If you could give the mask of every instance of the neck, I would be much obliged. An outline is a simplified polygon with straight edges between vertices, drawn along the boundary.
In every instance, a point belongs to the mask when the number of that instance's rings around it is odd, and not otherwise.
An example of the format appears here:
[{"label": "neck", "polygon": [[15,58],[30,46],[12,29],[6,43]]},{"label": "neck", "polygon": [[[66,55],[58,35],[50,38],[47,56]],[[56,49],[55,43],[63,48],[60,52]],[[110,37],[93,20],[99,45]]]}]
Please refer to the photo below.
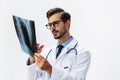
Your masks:
[{"label": "neck", "polygon": [[60,44],[64,43],[66,41],[71,38],[70,34],[66,34],[59,39],[58,40]]}]

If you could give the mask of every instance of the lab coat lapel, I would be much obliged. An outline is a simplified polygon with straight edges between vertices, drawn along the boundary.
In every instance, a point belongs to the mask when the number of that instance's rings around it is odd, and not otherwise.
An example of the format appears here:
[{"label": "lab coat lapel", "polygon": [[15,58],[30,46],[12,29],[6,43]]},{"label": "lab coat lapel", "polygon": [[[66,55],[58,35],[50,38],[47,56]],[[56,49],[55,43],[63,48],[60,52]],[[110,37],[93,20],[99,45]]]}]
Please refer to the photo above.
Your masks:
[{"label": "lab coat lapel", "polygon": [[63,55],[67,53],[67,50],[68,52],[71,48],[75,48],[74,47],[77,43],[77,42],[73,37],[73,40],[64,48],[63,49],[57,59],[58,61],[59,59],[59,58],[63,56]]},{"label": "lab coat lapel", "polygon": [[54,65],[56,61],[56,46],[54,46],[53,45],[52,50],[50,53],[48,57],[48,62],[49,60],[50,64]]}]

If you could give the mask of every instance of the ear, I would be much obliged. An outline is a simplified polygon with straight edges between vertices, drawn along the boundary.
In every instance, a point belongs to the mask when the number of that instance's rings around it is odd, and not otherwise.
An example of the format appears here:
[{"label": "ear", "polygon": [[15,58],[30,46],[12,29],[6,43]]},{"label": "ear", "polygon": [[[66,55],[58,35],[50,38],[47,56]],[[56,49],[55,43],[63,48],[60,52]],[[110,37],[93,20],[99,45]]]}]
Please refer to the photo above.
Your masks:
[{"label": "ear", "polygon": [[65,23],[66,26],[69,30],[70,26],[71,21],[69,20],[68,19]]}]

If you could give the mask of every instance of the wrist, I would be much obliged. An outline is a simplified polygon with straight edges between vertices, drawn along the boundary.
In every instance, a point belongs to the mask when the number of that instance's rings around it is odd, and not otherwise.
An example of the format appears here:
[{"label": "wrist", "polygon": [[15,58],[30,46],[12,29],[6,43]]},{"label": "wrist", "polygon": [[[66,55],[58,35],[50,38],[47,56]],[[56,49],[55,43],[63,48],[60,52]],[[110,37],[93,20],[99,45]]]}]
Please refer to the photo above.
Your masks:
[{"label": "wrist", "polygon": [[46,70],[49,75],[51,76],[52,72],[52,66],[51,66]]}]

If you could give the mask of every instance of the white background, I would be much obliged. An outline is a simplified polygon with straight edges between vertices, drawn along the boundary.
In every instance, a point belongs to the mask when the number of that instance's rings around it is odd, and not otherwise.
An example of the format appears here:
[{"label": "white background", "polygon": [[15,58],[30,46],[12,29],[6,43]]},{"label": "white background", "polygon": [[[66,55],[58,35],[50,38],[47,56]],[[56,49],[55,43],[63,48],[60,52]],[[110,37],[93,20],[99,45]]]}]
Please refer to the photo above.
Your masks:
[{"label": "white background", "polygon": [[120,28],[120,4],[119,0],[42,0],[0,0],[0,80],[26,80],[26,74],[25,69],[26,71],[25,65],[28,55],[21,51],[20,45],[15,31],[13,22],[12,15],[16,15],[22,17],[34,20],[36,25],[36,30],[37,42],[38,42],[45,45],[45,48],[47,48],[54,44],[56,42],[53,38],[49,30],[46,29],[44,25],[47,23],[46,14],[47,11],[51,8],[56,7],[60,7],[64,9],[71,14],[72,18],[71,30],[71,34],[77,38],[80,42],[81,46],[84,46],[90,49],[92,57],[92,61],[87,75],[87,80],[120,80]]}]

